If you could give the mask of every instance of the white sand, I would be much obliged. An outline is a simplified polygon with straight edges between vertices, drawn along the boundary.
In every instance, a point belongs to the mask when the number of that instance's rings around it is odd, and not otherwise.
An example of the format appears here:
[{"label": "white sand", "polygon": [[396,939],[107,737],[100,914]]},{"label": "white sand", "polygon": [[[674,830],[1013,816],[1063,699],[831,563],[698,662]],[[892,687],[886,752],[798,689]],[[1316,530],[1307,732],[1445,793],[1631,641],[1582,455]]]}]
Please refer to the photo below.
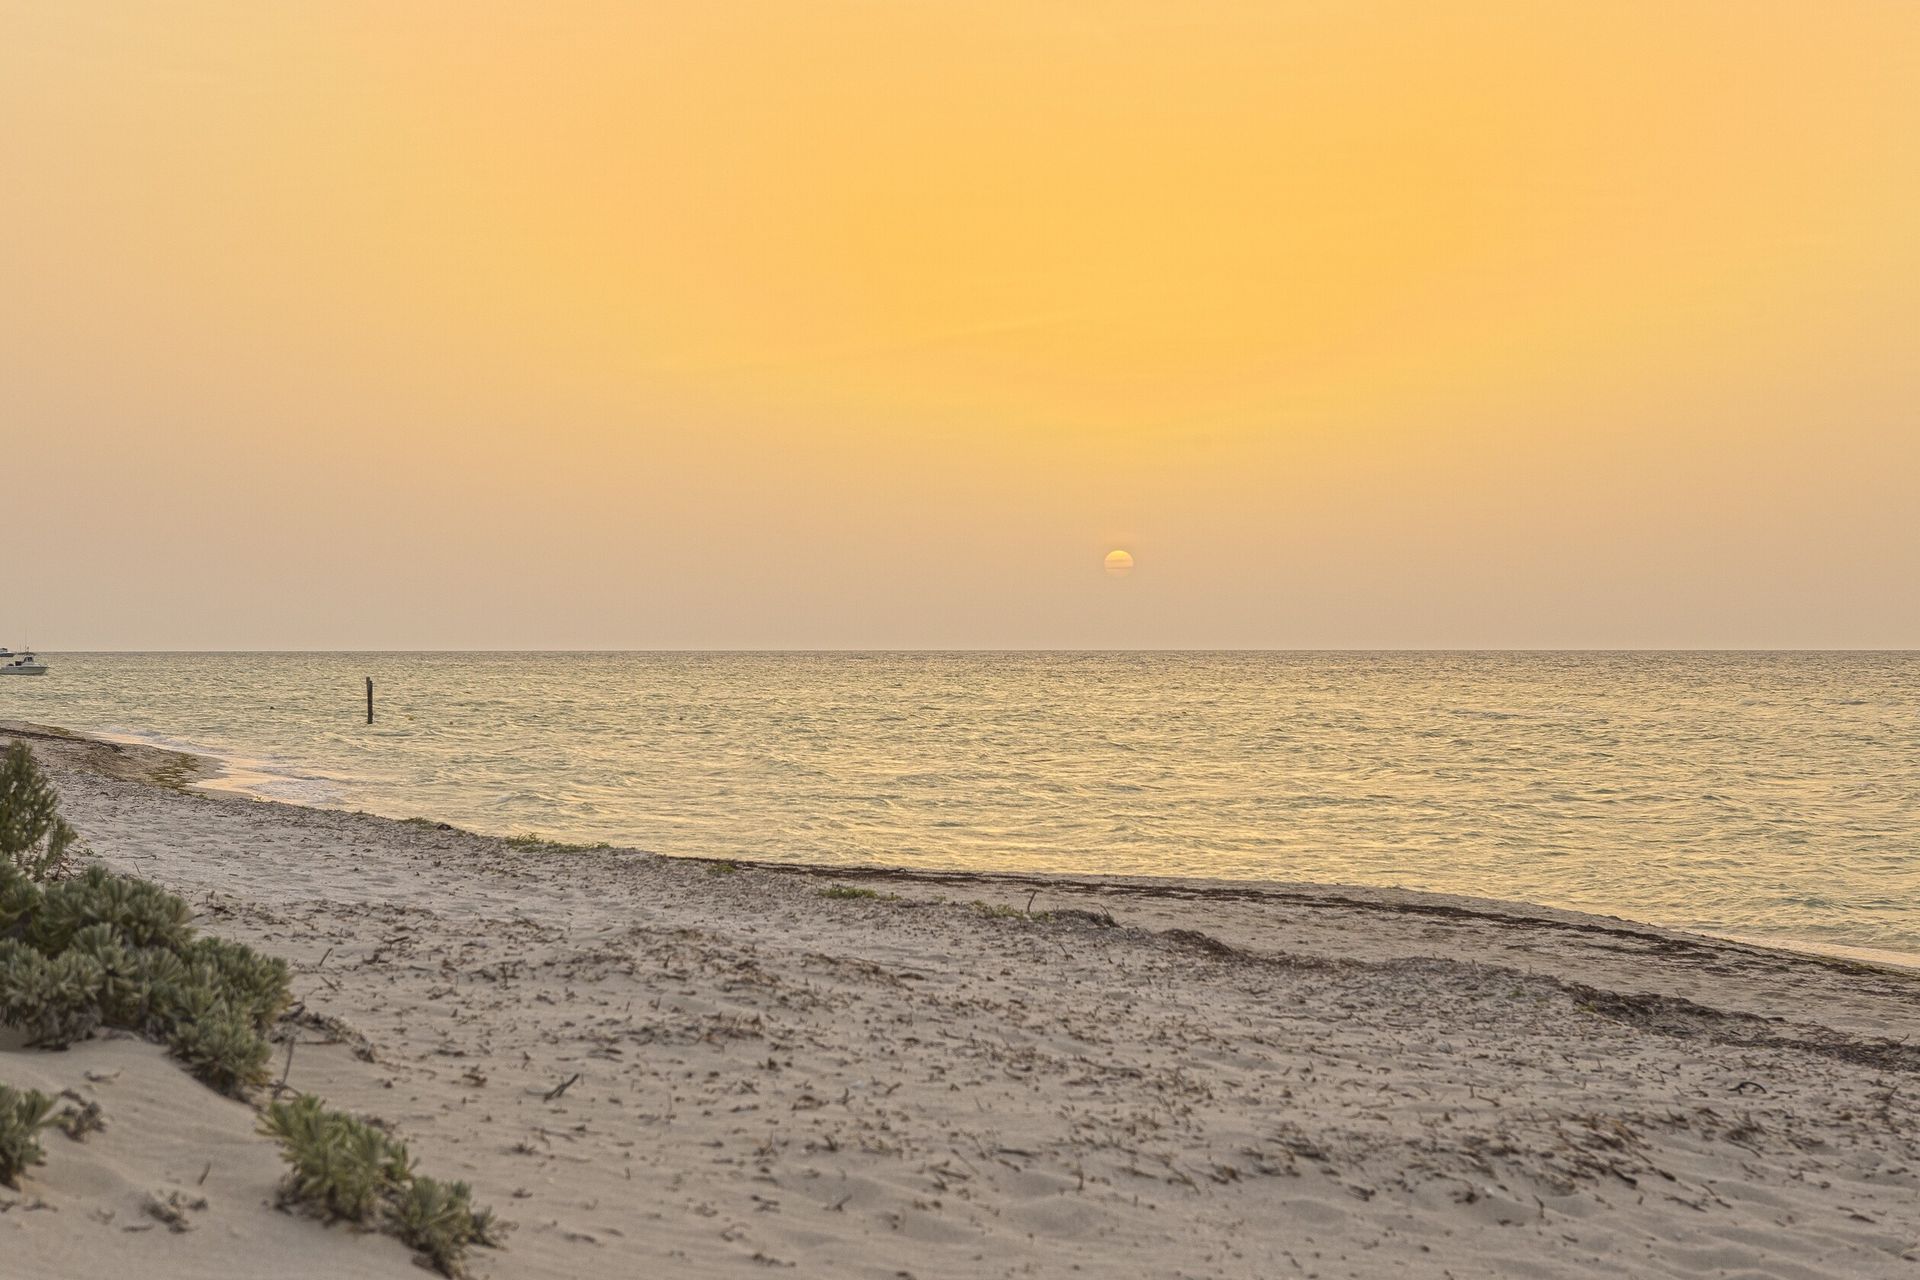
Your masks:
[{"label": "white sand", "polygon": [[[429,1173],[466,1179],[519,1230],[476,1268],[491,1277],[810,1276],[1914,1276],[1920,1253],[1920,980],[1912,975],[1530,907],[1354,889],[966,876],[879,876],[762,866],[717,875],[709,865],[634,854],[527,849],[449,829],[170,789],[147,782],[162,753],[39,738],[70,815],[100,859],[187,895],[208,929],[288,956],[309,1018],[298,1024],[290,1085],[395,1122]],[[55,1134],[21,1197],[0,1191],[0,1277],[418,1276],[401,1245],[273,1212],[277,1159],[245,1107],[210,1095],[148,1046],[122,1038],[55,1054],[0,1051],[0,1080],[99,1098],[112,1128],[81,1146]],[[177,1188],[207,1197],[189,1232],[139,1231],[145,1194]],[[1026,905],[1040,911],[1112,912],[1117,928],[1083,917],[992,919],[965,901]],[[900,895],[898,901],[819,897],[834,882]]]}]

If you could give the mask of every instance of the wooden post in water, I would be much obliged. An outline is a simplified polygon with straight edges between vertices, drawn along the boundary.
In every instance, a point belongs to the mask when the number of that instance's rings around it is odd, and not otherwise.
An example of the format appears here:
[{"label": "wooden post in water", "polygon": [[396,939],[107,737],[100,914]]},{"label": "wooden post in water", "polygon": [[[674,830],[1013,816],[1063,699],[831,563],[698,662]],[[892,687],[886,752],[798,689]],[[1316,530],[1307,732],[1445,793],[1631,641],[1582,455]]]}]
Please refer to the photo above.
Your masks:
[{"label": "wooden post in water", "polygon": [[366,692],[366,722],[371,726],[374,722],[374,682],[372,677],[368,676],[365,680]]}]

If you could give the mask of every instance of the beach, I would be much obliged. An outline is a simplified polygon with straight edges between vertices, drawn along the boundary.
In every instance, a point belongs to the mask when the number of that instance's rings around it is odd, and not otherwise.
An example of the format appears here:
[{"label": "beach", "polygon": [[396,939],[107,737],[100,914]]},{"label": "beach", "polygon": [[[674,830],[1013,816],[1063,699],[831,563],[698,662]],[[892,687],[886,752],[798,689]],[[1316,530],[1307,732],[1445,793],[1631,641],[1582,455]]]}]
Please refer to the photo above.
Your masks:
[{"label": "beach", "polygon": [[[275,1054],[274,1079],[389,1123],[435,1176],[461,1178],[515,1227],[504,1250],[479,1254],[475,1274],[494,1277],[807,1275],[827,1277],[1118,1276],[1906,1276],[1920,1259],[1920,974],[1512,903],[1387,891],[1242,882],[884,871],[693,859],[480,837],[439,823],[306,808],[196,789],[202,765],[164,750],[19,729],[46,768],[93,858],[184,895],[206,929],[289,959],[298,1003]],[[417,1276],[397,1243],[273,1211],[278,1160],[249,1107],[205,1091],[148,1043],[101,1037],[63,1053],[0,1052],[0,1081],[99,1101],[109,1128],[79,1144],[57,1135],[20,1193],[0,1192],[0,1272],[25,1276]],[[177,1192],[194,1204],[180,1232],[146,1214],[147,1197]]]}]

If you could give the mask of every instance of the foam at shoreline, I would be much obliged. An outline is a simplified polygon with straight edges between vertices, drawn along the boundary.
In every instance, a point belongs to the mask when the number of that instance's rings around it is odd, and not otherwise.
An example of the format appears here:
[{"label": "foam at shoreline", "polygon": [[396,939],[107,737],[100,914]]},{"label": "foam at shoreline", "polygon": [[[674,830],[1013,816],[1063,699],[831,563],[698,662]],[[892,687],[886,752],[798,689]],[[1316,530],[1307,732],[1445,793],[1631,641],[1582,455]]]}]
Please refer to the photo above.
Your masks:
[{"label": "foam at shoreline", "polygon": [[197,758],[210,765],[210,772],[191,781],[192,786],[265,800],[323,808],[337,808],[345,790],[340,781],[302,775],[283,763],[260,759],[157,733],[122,728],[97,731],[79,736],[129,745],[144,746]]}]

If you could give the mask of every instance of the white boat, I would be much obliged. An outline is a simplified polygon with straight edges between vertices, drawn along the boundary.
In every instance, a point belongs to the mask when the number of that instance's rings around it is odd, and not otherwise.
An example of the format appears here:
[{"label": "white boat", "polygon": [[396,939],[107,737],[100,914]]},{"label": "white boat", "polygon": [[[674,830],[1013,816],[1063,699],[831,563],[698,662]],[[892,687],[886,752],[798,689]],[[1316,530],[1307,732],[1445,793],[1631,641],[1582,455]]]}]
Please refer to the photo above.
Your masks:
[{"label": "white boat", "polygon": [[23,652],[16,654],[0,646],[0,675],[44,675],[48,669],[46,664],[38,660],[32,652]]}]

